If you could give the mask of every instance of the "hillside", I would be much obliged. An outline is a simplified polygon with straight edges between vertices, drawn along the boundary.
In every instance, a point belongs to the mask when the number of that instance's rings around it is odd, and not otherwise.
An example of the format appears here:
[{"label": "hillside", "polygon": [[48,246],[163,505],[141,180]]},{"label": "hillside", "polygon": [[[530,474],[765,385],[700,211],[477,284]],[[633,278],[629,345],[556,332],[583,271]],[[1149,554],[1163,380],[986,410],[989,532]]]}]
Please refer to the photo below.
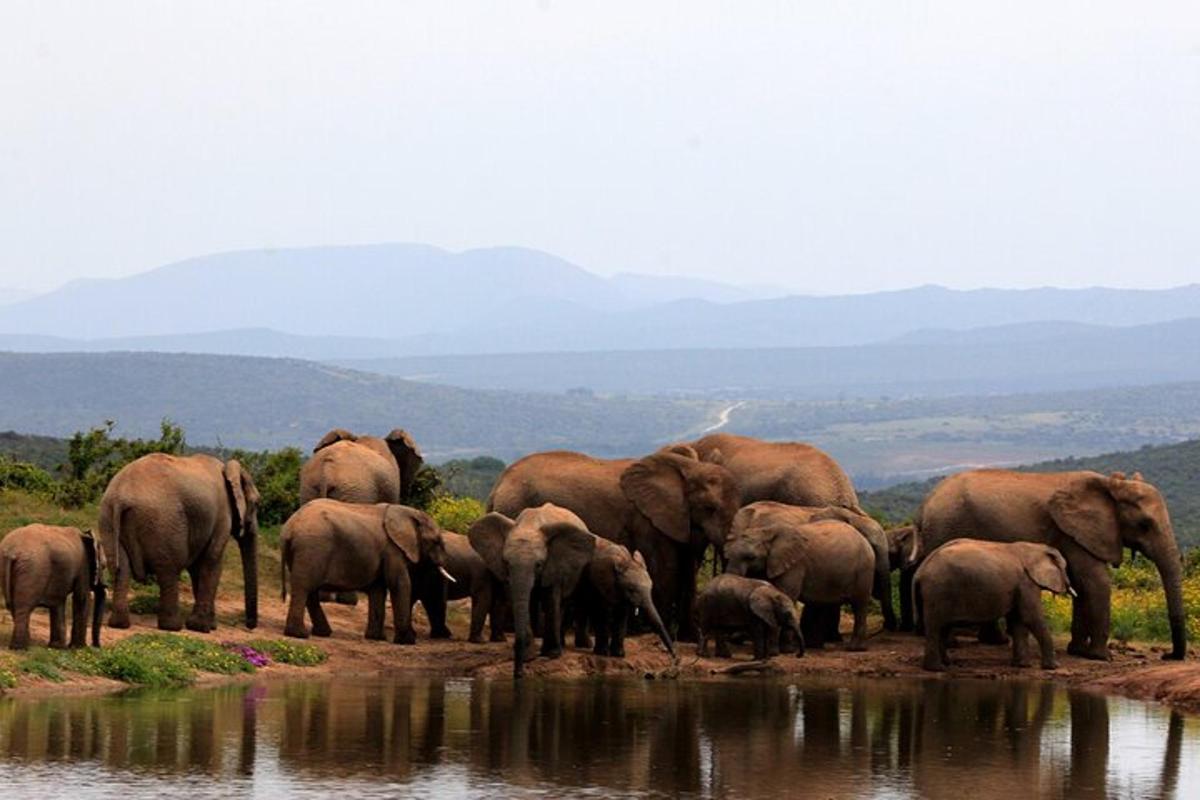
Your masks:
[{"label": "hillside", "polygon": [[439,356],[353,360],[336,359],[343,366],[467,388],[562,392],[580,386],[602,393],[685,394],[721,393],[742,398],[756,397],[831,398],[844,396],[981,394],[999,392],[1034,392],[1200,380],[1200,319],[1187,319],[1141,326],[1121,327],[1058,323],[1034,323],[957,332],[917,331],[896,342],[858,346],[791,348],[646,350],[573,353],[516,353],[480,356]]},{"label": "hillside", "polygon": [[[1175,444],[1160,446],[1146,446],[1136,450],[1110,453],[1090,457],[1060,459],[1038,463],[1019,468],[1028,471],[1058,471],[1091,470],[1107,474],[1117,471],[1128,473],[1138,471],[1160,489],[1167,501],[1178,539],[1185,547],[1200,544],[1200,439]],[[861,493],[861,501],[865,507],[896,522],[911,518],[922,500],[941,478],[934,478],[927,481],[908,483],[877,491]]]},{"label": "hillside", "polygon": [[704,401],[545,395],[474,391],[418,383],[297,360],[170,354],[0,354],[0,428],[60,437],[113,418],[121,435],[145,436],[155,433],[163,416],[184,427],[192,444],[255,448],[296,445],[306,449],[334,425],[367,432],[384,432],[395,426],[405,427],[416,437],[431,460],[484,453],[510,459],[536,449],[571,448],[607,455],[638,453],[692,434],[715,418],[715,405]]}]

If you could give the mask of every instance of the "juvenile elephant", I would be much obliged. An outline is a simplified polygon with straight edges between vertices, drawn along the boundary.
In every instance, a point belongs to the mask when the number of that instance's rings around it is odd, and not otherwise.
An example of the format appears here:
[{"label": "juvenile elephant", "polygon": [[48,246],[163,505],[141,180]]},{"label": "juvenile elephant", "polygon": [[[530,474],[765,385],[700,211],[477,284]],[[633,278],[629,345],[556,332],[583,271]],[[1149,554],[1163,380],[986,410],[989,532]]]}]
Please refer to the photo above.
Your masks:
[{"label": "juvenile elephant", "polygon": [[383,438],[357,435],[340,428],[329,431],[314,447],[313,456],[302,466],[300,480],[300,500],[302,504],[321,497],[356,503],[406,503],[410,500],[415,477],[423,462],[419,449],[408,433],[396,428]]},{"label": "juvenile elephant", "polygon": [[960,539],[942,546],[928,556],[915,574],[913,586],[914,604],[924,624],[926,637],[924,669],[936,671],[944,670],[947,663],[947,650],[952,624],[986,623],[1001,617],[1007,618],[1013,649],[1013,665],[1028,666],[1027,633],[1031,631],[1041,647],[1041,666],[1047,670],[1056,668],[1053,641],[1043,615],[1040,595],[1041,589],[1064,595],[1071,591],[1066,560],[1054,547],[1026,542],[999,543]]},{"label": "juvenile elephant", "polygon": [[677,639],[693,639],[692,618],[696,572],[710,543],[719,549],[726,537],[741,496],[731,474],[721,466],[698,461],[688,447],[688,452],[660,451],[640,459],[601,460],[578,453],[561,451],[532,454],[510,465],[500,476],[488,500],[488,510],[514,517],[523,510],[551,503],[576,513],[592,533],[642,554],[653,581],[655,604],[668,626],[678,625]]},{"label": "juvenile elephant", "polygon": [[562,652],[562,605],[575,589],[596,550],[597,539],[578,516],[567,509],[547,503],[538,507],[522,510],[514,520],[498,512],[488,513],[471,526],[468,536],[472,546],[496,576],[508,586],[513,612],[515,633],[514,656],[514,677],[521,677],[533,643],[531,601],[535,593],[544,612],[542,655],[556,659]]},{"label": "juvenile elephant", "polygon": [[1074,600],[1069,654],[1095,659],[1109,659],[1111,579],[1107,565],[1119,565],[1124,547],[1143,553],[1157,568],[1163,584],[1173,645],[1164,658],[1182,659],[1187,651],[1185,614],[1182,595],[1182,562],[1166,504],[1158,490],[1136,474],[1130,478],[1119,472],[1108,477],[1094,472],[1022,473],[1004,470],[973,470],[942,480],[924,501],[916,519],[917,541],[913,565],[951,539],[968,538],[990,541],[1031,541],[1056,547],[1066,559],[1071,582],[1079,596]]},{"label": "juvenile elephant", "polygon": [[317,597],[320,590],[361,590],[368,594],[368,617],[365,639],[384,640],[385,600],[391,594],[395,644],[415,644],[415,634],[412,627],[413,584],[433,572],[453,581],[445,569],[446,551],[441,530],[426,513],[400,504],[356,504],[321,498],[305,504],[285,522],[280,535],[281,557],[281,583],[284,600],[290,588],[291,594],[284,634],[291,637],[308,638],[304,617],[306,607],[313,622],[313,636],[330,636],[331,629]]},{"label": "juvenile elephant", "polygon": [[236,460],[222,462],[208,455],[176,456],[157,453],[144,456],[123,467],[110,482],[100,504],[99,525],[102,545],[115,575],[113,605],[108,624],[116,629],[130,626],[128,599],[131,578],[143,582],[153,578],[159,586],[158,628],[173,631],[182,628],[179,606],[179,578],[182,570],[188,570],[195,603],[186,623],[188,629],[206,633],[215,629],[215,602],[225,546],[232,537],[238,543],[243,568],[245,623],[251,630],[257,626],[257,549],[259,493],[250,475]]},{"label": "juvenile elephant", "polygon": [[625,657],[624,642],[629,619],[634,610],[639,610],[646,618],[649,626],[659,637],[669,654],[675,655],[671,638],[653,602],[652,581],[641,553],[631,553],[626,547],[603,539],[597,539],[594,553],[569,601],[576,615],[576,646],[586,646],[586,626],[590,620],[595,632],[594,654],[604,656]]},{"label": "juvenile elephant", "polygon": [[83,647],[86,643],[89,592],[94,595],[92,619],[92,646],[100,647],[100,627],[105,601],[104,570],[106,566],[103,549],[92,536],[91,532],[72,527],[33,524],[10,531],[0,543],[0,591],[13,618],[13,630],[9,647],[17,651],[29,647],[29,625],[31,612],[38,607],[48,608],[50,613],[50,647],[67,647],[65,623],[67,597],[72,601],[72,627],[69,647]]},{"label": "juvenile elephant", "polygon": [[[725,548],[728,573],[750,577],[764,577],[791,598],[812,606],[840,606],[848,601],[854,613],[854,627],[848,650],[863,650],[866,646],[866,621],[875,569],[874,552],[859,532],[847,523],[835,520],[810,521],[807,512],[779,506],[767,514],[757,514],[751,505],[740,512],[734,523],[734,532]],[[811,646],[820,647],[824,625],[819,624],[804,631]]]},{"label": "juvenile elephant", "polygon": [[446,553],[445,569],[454,578],[453,582],[444,581],[439,573],[429,573],[415,590],[430,620],[432,638],[451,638],[451,633],[445,623],[447,601],[471,597],[471,618],[468,642],[482,643],[484,623],[490,619],[490,642],[505,642],[504,627],[508,604],[505,586],[495,577],[464,535],[448,531],[441,531]]},{"label": "juvenile elephant", "polygon": [[716,638],[716,656],[724,658],[732,657],[727,638],[730,633],[750,631],[756,660],[762,660],[769,657],[779,641],[781,631],[793,631],[798,641],[797,656],[804,654],[804,640],[794,600],[767,581],[730,574],[723,574],[710,581],[697,597],[696,609],[699,632],[698,655],[708,657],[707,641],[711,638]]},{"label": "juvenile elephant", "polygon": [[916,542],[916,527],[910,524],[886,529],[885,534],[887,541],[889,571],[900,573],[899,597],[900,601],[900,616],[898,629],[902,631],[912,631],[914,627],[914,618],[912,604],[912,578],[915,568],[910,569],[908,565],[913,555]]}]

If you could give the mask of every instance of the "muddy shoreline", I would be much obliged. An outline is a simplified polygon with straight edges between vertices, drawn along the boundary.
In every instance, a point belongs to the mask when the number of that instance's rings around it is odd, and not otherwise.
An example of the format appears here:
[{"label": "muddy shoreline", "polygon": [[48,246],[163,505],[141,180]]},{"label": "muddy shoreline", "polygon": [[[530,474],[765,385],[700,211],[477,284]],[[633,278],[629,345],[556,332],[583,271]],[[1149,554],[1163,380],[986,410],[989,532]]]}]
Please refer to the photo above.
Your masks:
[{"label": "muddy shoreline", "polygon": [[[599,657],[569,646],[559,659],[538,658],[526,664],[529,677],[565,679],[607,675],[653,679],[690,678],[753,680],[762,675],[826,677],[1015,680],[1043,680],[1064,686],[1165,704],[1183,711],[1200,714],[1200,660],[1192,657],[1181,663],[1160,660],[1166,646],[1138,645],[1114,646],[1112,662],[1087,661],[1064,654],[1065,641],[1059,641],[1058,670],[1018,669],[1008,665],[1009,647],[980,645],[964,637],[952,652],[953,668],[941,674],[921,670],[922,641],[915,636],[880,631],[871,637],[867,652],[847,652],[837,644],[801,657],[781,655],[771,661],[768,669],[731,676],[720,673],[732,664],[751,661],[747,648],[735,649],[735,660],[698,657],[693,644],[680,644],[675,665],[653,634],[628,639],[626,659]],[[363,640],[366,606],[326,606],[334,635],[307,640],[325,650],[329,660],[313,668],[273,664],[253,674],[225,675],[201,673],[196,687],[269,681],[321,679],[335,676],[409,674],[511,679],[511,643],[470,644],[465,641],[466,602],[455,604],[449,622],[457,638],[446,641],[429,641],[424,620],[417,612],[418,644],[410,647]],[[131,689],[128,684],[103,678],[72,676],[62,683],[21,674],[18,686],[3,693],[10,698],[108,694]],[[209,636],[218,641],[244,642],[261,638],[281,638],[285,608],[274,599],[260,605],[260,626],[253,632],[233,623],[239,614],[237,602],[219,602],[220,628]],[[136,616],[129,630],[104,629],[104,641],[110,644],[133,634],[155,630],[153,616]],[[33,641],[45,641],[48,631],[45,615],[34,615]],[[7,625],[0,627],[0,637],[7,640]],[[879,620],[873,620],[872,630],[879,630]]]}]

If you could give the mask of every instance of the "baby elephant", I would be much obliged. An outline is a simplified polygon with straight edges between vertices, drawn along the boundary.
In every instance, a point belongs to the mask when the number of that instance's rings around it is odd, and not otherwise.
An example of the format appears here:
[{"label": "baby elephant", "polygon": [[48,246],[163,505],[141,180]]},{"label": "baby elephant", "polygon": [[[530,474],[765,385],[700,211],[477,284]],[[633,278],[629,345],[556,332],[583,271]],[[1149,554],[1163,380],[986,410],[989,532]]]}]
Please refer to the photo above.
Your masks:
[{"label": "baby elephant", "polygon": [[14,619],[10,647],[15,650],[29,647],[29,621],[33,608],[44,607],[50,610],[50,647],[68,647],[65,628],[66,601],[69,596],[72,602],[72,628],[69,647],[83,647],[86,643],[88,594],[94,593],[92,620],[92,646],[100,647],[100,626],[105,604],[104,570],[106,566],[102,548],[89,532],[77,528],[35,524],[12,530],[0,543],[0,582],[5,602]]},{"label": "baby elephant", "polygon": [[781,630],[794,631],[798,644],[797,657],[804,654],[804,641],[794,601],[767,581],[727,574],[723,574],[711,580],[697,597],[696,610],[699,639],[698,655],[708,657],[708,638],[716,638],[716,656],[724,658],[732,657],[726,640],[730,633],[748,631],[752,636],[755,660],[763,660],[769,657],[779,642]]},{"label": "baby elephant", "polygon": [[946,651],[953,624],[990,623],[1002,616],[1006,616],[1013,647],[1013,665],[1029,666],[1026,631],[1032,631],[1041,648],[1041,664],[1044,669],[1054,669],[1056,665],[1052,638],[1043,616],[1040,595],[1043,589],[1059,594],[1072,593],[1065,560],[1057,549],[1041,544],[1022,542],[1005,543],[960,539],[949,542],[933,551],[916,571],[913,584],[913,604],[919,618],[923,621],[926,639],[924,669],[942,672],[947,666]]},{"label": "baby elephant", "polygon": [[447,601],[471,598],[471,612],[468,642],[482,644],[484,624],[490,619],[490,642],[505,642],[504,625],[508,610],[506,587],[493,576],[481,556],[475,552],[466,536],[450,531],[441,531],[446,553],[445,568],[455,581],[449,583],[437,572],[428,572],[419,586],[413,588],[425,609],[431,625],[430,638],[450,639],[452,635],[445,622]]},{"label": "baby elephant", "polygon": [[576,646],[586,646],[586,627],[590,620],[595,632],[594,654],[604,656],[625,657],[624,641],[630,615],[638,609],[671,656],[676,656],[671,639],[652,599],[653,584],[641,553],[632,553],[624,546],[598,538],[594,552],[571,598],[571,603],[576,619]]}]

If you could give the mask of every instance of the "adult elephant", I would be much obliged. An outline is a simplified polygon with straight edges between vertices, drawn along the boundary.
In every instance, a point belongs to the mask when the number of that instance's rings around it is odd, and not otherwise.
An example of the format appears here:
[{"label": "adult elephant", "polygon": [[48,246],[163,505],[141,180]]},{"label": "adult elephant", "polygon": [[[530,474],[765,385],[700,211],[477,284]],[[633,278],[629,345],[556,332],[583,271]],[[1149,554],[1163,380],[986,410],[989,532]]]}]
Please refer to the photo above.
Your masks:
[{"label": "adult elephant", "polygon": [[314,447],[313,456],[302,466],[300,480],[300,500],[302,504],[320,497],[355,503],[407,503],[413,490],[415,477],[423,462],[419,449],[409,434],[401,429],[394,429],[385,437],[359,436],[339,428],[329,431]]},{"label": "adult elephant", "polygon": [[731,474],[720,465],[700,461],[690,453],[663,450],[640,459],[598,459],[577,452],[558,451],[533,454],[515,462],[501,474],[489,498],[488,509],[513,518],[523,510],[551,502],[577,514],[591,532],[642,554],[654,585],[654,603],[668,627],[677,626],[677,639],[695,641],[693,611],[696,572],[710,543],[720,551],[739,506],[739,490]]},{"label": "adult elephant", "polygon": [[571,595],[595,553],[597,540],[579,516],[566,509],[547,503],[535,508],[524,509],[513,519],[501,513],[491,512],[473,523],[468,534],[469,541],[496,577],[508,585],[512,604],[515,634],[514,655],[514,677],[521,678],[533,642],[531,600],[537,591],[539,604],[544,611],[542,654],[553,658],[562,654],[562,603]]},{"label": "adult elephant", "polygon": [[225,546],[231,538],[238,542],[243,568],[245,623],[251,629],[257,626],[257,577],[256,546],[260,495],[249,473],[236,460],[222,461],[207,455],[177,456],[158,453],[144,456],[123,467],[110,482],[100,503],[99,522],[102,546],[109,557],[115,580],[109,627],[126,628],[130,625],[128,597],[131,578],[143,582],[154,578],[159,586],[158,628],[172,631],[180,629],[179,580],[181,571],[188,570],[195,605],[185,624],[191,631],[208,632],[215,629],[215,602]]},{"label": "adult elephant", "polygon": [[1164,587],[1173,648],[1164,658],[1181,659],[1186,655],[1186,628],[1182,596],[1182,562],[1166,504],[1158,490],[1138,474],[1128,478],[1121,472],[1106,476],[1094,472],[1028,473],[989,469],[964,472],[941,481],[924,501],[916,519],[917,538],[913,563],[918,564],[944,542],[961,537],[995,541],[1034,541],[1057,548],[1067,561],[1071,583],[1079,595],[1074,601],[1069,654],[1107,661],[1110,624],[1111,580],[1107,565],[1120,565],[1124,546],[1144,554],[1157,568]]}]

